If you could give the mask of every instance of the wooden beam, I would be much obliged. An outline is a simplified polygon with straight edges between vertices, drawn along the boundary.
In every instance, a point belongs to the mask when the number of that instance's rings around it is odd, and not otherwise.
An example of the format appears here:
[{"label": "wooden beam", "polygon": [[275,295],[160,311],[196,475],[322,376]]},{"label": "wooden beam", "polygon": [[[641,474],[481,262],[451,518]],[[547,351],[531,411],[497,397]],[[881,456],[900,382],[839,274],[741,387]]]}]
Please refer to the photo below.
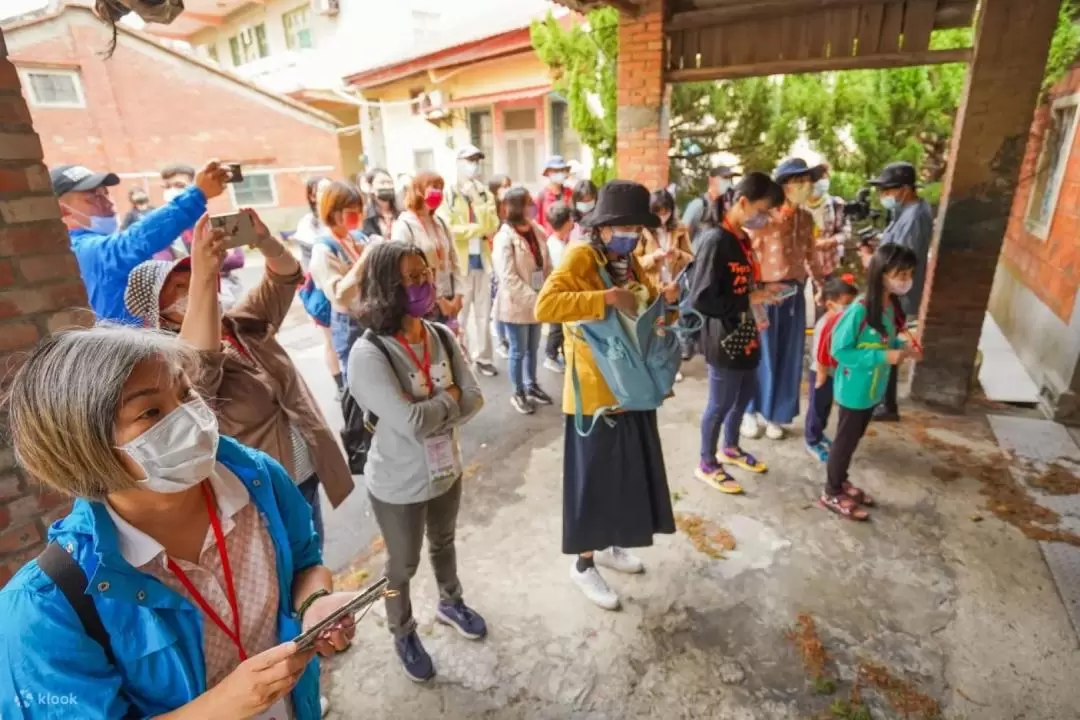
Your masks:
[{"label": "wooden beam", "polygon": [[723,67],[691,68],[670,71],[665,74],[665,82],[711,81],[760,76],[866,69],[874,69],[941,64],[970,61],[972,52],[971,48],[928,51],[909,53],[890,53],[865,56],[824,58],[800,60],[784,60]]},{"label": "wooden beam", "polygon": [[[744,0],[738,3],[706,9],[675,13],[666,25],[669,30],[687,29],[754,20],[777,20],[782,17],[828,10],[866,5],[868,0],[757,0],[753,2]],[[942,0],[935,15],[935,27],[954,27],[970,24],[975,5],[975,1],[957,0]],[[882,4],[904,4],[905,0],[883,0]],[[967,22],[960,21],[966,11]]]}]

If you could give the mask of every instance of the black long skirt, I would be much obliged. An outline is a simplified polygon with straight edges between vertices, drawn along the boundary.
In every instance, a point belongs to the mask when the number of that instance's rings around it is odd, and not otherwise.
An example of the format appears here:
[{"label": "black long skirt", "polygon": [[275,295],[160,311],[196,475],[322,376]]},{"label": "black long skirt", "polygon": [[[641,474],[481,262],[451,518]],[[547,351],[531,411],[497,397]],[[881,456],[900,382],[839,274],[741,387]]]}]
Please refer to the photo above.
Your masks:
[{"label": "black long skirt", "polygon": [[573,415],[566,415],[564,441],[563,516],[563,553],[572,554],[600,550],[614,545],[626,548],[652,546],[655,533],[671,534],[676,531],[655,411],[623,413],[611,416],[613,427],[601,419],[588,437],[582,437],[576,432]]}]

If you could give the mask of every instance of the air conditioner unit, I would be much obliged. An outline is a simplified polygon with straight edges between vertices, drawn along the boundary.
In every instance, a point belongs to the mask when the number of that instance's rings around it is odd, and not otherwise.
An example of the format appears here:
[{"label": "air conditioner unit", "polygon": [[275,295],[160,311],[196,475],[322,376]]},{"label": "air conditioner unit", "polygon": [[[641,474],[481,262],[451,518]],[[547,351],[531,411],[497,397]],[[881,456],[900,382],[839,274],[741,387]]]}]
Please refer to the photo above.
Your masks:
[{"label": "air conditioner unit", "polygon": [[311,8],[317,13],[322,15],[333,16],[338,14],[340,7],[340,0],[311,0]]}]

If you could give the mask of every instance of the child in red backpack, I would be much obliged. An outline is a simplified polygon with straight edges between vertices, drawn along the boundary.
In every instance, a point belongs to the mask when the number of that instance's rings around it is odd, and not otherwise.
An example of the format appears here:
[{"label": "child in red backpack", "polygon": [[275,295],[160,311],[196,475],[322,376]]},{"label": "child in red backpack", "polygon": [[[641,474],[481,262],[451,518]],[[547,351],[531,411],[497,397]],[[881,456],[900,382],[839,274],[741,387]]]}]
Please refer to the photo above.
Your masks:
[{"label": "child in red backpack", "polygon": [[808,408],[805,423],[805,440],[808,453],[823,463],[827,462],[832,442],[824,435],[833,404],[833,377],[837,364],[831,353],[832,330],[844,311],[857,298],[858,290],[850,274],[828,280],[822,292],[826,311],[818,321],[814,329],[810,370]]}]

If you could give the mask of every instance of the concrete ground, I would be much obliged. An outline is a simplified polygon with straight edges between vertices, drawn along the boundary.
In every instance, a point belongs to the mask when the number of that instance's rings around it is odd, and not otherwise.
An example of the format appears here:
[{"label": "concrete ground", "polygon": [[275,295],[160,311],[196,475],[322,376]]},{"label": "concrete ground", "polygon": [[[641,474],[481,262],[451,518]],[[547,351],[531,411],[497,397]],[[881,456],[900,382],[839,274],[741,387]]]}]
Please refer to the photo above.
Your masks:
[{"label": "concrete ground", "polygon": [[[858,693],[874,718],[932,717],[937,703],[944,718],[1054,720],[1080,717],[1080,650],[1036,543],[984,511],[970,459],[997,453],[982,418],[947,420],[911,410],[902,426],[874,428],[854,466],[856,480],[874,494],[880,506],[870,524],[849,523],[814,507],[824,469],[805,454],[800,438],[745,444],[772,466],[762,478],[744,476],[746,496],[724,496],[692,478],[698,451],[698,421],[706,390],[699,359],[659,415],[670,484],[686,532],[658,537],[654,547],[640,551],[649,568],[640,578],[605,574],[623,597],[624,610],[612,614],[588,604],[568,579],[569,559],[561,555],[561,417],[553,410],[500,429],[471,454],[457,552],[467,600],[488,619],[489,639],[474,644],[431,622],[436,598],[430,568],[422,566],[412,591],[423,640],[436,661],[439,676],[427,686],[416,687],[401,671],[378,608],[362,622],[353,650],[329,664],[328,692],[336,718],[582,718],[862,718],[845,705],[861,663],[869,663]],[[788,634],[807,613],[827,655],[822,670],[808,671]],[[950,444],[958,444],[967,460],[959,478],[945,482],[932,474],[951,463]],[[709,535],[722,541],[721,527],[731,532],[737,547],[718,559],[707,544]],[[520,443],[520,427],[529,428],[528,441]]]}]

